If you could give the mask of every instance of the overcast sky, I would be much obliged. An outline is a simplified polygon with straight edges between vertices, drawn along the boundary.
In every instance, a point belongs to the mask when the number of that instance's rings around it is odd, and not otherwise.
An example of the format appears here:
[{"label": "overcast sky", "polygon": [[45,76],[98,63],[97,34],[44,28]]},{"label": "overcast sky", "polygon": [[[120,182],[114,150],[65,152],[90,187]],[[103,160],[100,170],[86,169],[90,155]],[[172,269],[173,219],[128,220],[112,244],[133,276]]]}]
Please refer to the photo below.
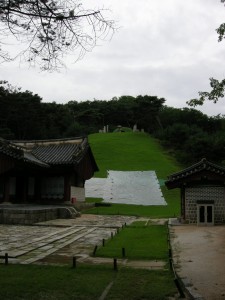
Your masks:
[{"label": "overcast sky", "polygon": [[[79,101],[96,99],[101,100],[109,100],[115,96],[130,95],[134,96],[147,94],[166,98],[166,106],[181,107],[186,107],[186,101],[198,96],[198,91],[204,91],[209,90],[209,77],[220,79],[225,77],[224,63],[225,59],[225,41],[218,43],[218,38],[215,30],[221,23],[225,22],[225,6],[218,0],[101,0],[84,0],[85,6],[92,8],[110,8],[111,12],[110,17],[116,20],[119,28],[110,41],[101,42],[91,53],[87,53],[83,59],[75,63],[71,62],[67,65],[67,69],[63,70],[59,73],[43,73],[37,68],[30,68],[17,62],[4,64],[0,66],[1,79],[7,80],[13,85],[19,86],[24,90],[29,90],[40,95],[44,102],[66,103],[71,100]],[[225,99],[216,104],[208,103],[199,109],[210,115],[225,114]]]}]

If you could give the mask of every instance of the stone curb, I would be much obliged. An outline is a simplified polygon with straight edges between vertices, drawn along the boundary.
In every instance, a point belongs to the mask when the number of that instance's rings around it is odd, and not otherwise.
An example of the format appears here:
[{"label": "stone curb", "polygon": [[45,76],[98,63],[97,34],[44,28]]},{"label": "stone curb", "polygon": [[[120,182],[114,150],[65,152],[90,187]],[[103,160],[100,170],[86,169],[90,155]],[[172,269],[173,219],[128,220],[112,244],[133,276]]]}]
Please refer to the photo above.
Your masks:
[{"label": "stone curb", "polygon": [[183,289],[192,300],[205,300],[205,298],[200,295],[195,289],[193,286],[193,285],[189,280],[189,279],[185,277],[186,278],[181,278],[178,276],[183,288]]}]

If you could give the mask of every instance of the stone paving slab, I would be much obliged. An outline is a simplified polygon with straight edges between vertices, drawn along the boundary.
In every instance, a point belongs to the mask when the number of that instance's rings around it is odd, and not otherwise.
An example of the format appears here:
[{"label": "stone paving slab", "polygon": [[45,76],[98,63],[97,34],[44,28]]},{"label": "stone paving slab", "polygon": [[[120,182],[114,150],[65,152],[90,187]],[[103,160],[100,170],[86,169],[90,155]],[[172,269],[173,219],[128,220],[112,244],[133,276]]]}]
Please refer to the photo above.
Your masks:
[{"label": "stone paving slab", "polygon": [[[111,238],[111,234],[115,235],[118,228],[121,228],[126,222],[127,225],[138,219],[136,217],[124,216],[83,215],[79,218],[75,219],[58,219],[39,223],[34,226],[6,225],[0,225],[0,255],[9,254],[9,263],[32,264],[30,263],[41,264],[72,264],[72,257],[76,256],[77,262],[81,263],[102,264],[113,264],[113,260],[109,258],[105,258],[91,257],[95,246],[102,246],[102,240]],[[126,259],[118,259],[118,266],[124,266],[137,268],[154,269],[163,269],[166,263],[158,261],[130,261]],[[146,223],[150,220],[145,219]]]},{"label": "stone paving slab", "polygon": [[[108,239],[112,233],[115,234],[117,228],[121,228],[125,223],[129,224],[135,220],[135,217],[113,216],[103,216],[83,215],[82,217],[75,219],[57,219],[42,223],[36,226],[6,225],[0,225],[0,255],[7,253],[12,261],[18,263],[33,263],[63,249],[64,254],[70,255],[71,258],[74,255],[78,255],[82,257],[88,256],[93,250],[95,245],[99,245],[102,243],[102,239]],[[68,254],[66,248],[66,247],[70,249]]]},{"label": "stone paving slab", "polygon": [[85,225],[86,226],[92,226],[116,228],[120,227],[126,223],[126,224],[130,224],[131,223],[137,219],[136,217],[128,216],[117,215],[109,216],[86,214],[85,214],[80,217],[73,219],[59,219],[51,220],[44,222],[36,223],[36,225],[41,226],[49,226],[64,227],[79,226]]}]

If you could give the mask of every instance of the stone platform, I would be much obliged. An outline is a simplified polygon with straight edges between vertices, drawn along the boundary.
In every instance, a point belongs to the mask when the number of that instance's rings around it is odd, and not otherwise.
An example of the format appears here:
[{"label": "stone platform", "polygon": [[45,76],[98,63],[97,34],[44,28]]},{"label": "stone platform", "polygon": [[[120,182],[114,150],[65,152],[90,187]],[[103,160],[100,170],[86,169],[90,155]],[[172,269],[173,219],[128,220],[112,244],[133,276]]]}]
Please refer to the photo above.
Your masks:
[{"label": "stone platform", "polygon": [[52,206],[40,205],[8,204],[6,205],[1,203],[0,208],[0,224],[24,225],[31,225],[40,222],[44,222],[50,220],[61,218],[63,219],[72,218],[76,218],[79,214],[73,206]]}]

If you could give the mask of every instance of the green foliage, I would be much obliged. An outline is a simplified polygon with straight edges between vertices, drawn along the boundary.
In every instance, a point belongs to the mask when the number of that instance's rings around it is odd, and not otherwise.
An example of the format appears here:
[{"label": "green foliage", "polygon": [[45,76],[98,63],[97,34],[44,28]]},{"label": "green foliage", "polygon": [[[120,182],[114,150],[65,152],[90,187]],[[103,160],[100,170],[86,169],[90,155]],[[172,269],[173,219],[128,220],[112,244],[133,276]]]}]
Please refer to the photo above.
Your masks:
[{"label": "green foliage", "polygon": [[157,225],[145,226],[139,227],[131,225],[123,229],[116,235],[105,243],[105,246],[97,250],[96,255],[103,257],[112,257],[122,258],[122,248],[125,248],[125,254],[126,258],[131,259],[136,259],[159,260],[167,260],[168,256],[167,233],[167,229],[165,225]]},{"label": "green foliage", "polygon": [[[74,122],[73,118],[68,109],[67,106],[53,102],[54,103],[43,103],[41,106],[41,110],[43,118],[42,125],[43,123],[45,134],[45,138],[51,138],[68,137],[68,135],[66,135],[71,133],[71,127],[75,128],[79,125]],[[73,137],[76,134],[72,134]]]},{"label": "green foliage", "polygon": [[162,106],[165,101],[165,99],[163,98],[159,98],[155,96],[150,96],[144,95],[146,96],[139,96],[135,99],[137,99],[138,106],[136,114],[137,116],[137,122],[136,122],[139,126],[140,128],[144,128],[147,132],[152,133],[159,126],[157,121],[157,117]]},{"label": "green foliage", "polygon": [[36,138],[40,136],[42,130],[41,125],[41,117],[40,106],[41,98],[37,95],[35,95],[28,91],[22,92],[18,89],[12,87],[6,82],[0,82],[0,124],[2,137],[8,138],[13,136],[15,139]]},{"label": "green foliage", "polygon": [[162,128],[154,133],[154,136],[159,139],[164,147],[169,148],[178,161],[185,165],[195,163],[204,158],[217,163],[221,163],[225,156],[224,152],[222,150],[224,143],[224,117],[219,116],[215,117],[209,117],[194,109],[178,109],[165,107],[160,113],[159,115],[161,122]]},{"label": "green foliage", "polygon": [[[41,98],[37,95],[29,91],[22,92],[20,88],[16,88],[4,81],[0,81],[0,137],[7,139],[44,139],[82,136],[97,132],[108,124],[110,132],[114,132],[118,125],[122,126],[123,131],[130,131],[136,123],[139,129],[143,128],[160,140],[163,146],[169,149],[171,154],[175,156],[177,160],[186,165],[193,163],[204,157],[217,163],[219,163],[225,160],[225,155],[223,150],[224,144],[224,138],[225,120],[224,116],[210,117],[192,108],[186,108],[180,109],[164,106],[165,99],[147,95],[134,97],[130,96],[122,96],[118,98],[114,97],[109,101],[98,100],[81,102],[69,101],[66,105],[54,103],[41,103]],[[123,145],[119,153],[116,149],[118,163],[115,167],[124,163],[123,150]],[[213,87],[223,92],[223,84],[215,81],[211,82]],[[139,159],[140,154],[137,150],[136,158],[132,163],[133,170],[137,169],[135,165]],[[115,149],[109,148],[107,153],[113,153]],[[137,146],[132,145],[133,149]]]},{"label": "green foliage", "polygon": [[165,100],[164,98],[159,98],[156,96],[147,96],[149,95],[142,96],[140,95],[135,98],[131,96],[122,96],[119,98],[115,97],[109,101],[87,101],[79,103],[75,101],[70,101],[68,104],[69,109],[74,116],[76,120],[83,125],[88,123],[97,128],[101,128],[105,125],[109,125],[112,131],[119,125],[131,128],[135,124],[137,124],[139,128],[143,128],[147,131],[150,132],[157,128],[158,128],[157,117],[160,110]]},{"label": "green foliage", "polygon": [[38,95],[34,95],[28,91],[22,92],[20,88],[15,88],[4,81],[0,81],[0,133],[3,138],[8,138],[12,137],[16,139],[36,139],[57,138],[84,135],[97,132],[107,124],[112,132],[119,125],[127,128],[131,128],[137,124],[148,131],[151,131],[158,126],[157,119],[158,114],[165,100],[154,96],[140,96],[136,97],[128,96],[123,96],[118,99],[114,98],[109,101],[82,101],[84,102],[71,101],[64,105],[54,103],[41,103],[41,99]]},{"label": "green foliage", "polygon": [[[213,103],[217,103],[217,102],[219,99],[224,97],[225,82],[225,78],[220,81],[216,79],[212,78],[208,79],[210,80],[211,91],[209,92],[199,92],[199,98],[195,99],[190,99],[192,100],[187,101],[187,104],[191,106],[203,105],[206,100],[213,101]],[[223,36],[224,39],[224,28],[225,24],[222,24],[222,28],[221,26],[220,29],[223,30],[223,34],[222,32],[220,36],[221,38]]]}]

